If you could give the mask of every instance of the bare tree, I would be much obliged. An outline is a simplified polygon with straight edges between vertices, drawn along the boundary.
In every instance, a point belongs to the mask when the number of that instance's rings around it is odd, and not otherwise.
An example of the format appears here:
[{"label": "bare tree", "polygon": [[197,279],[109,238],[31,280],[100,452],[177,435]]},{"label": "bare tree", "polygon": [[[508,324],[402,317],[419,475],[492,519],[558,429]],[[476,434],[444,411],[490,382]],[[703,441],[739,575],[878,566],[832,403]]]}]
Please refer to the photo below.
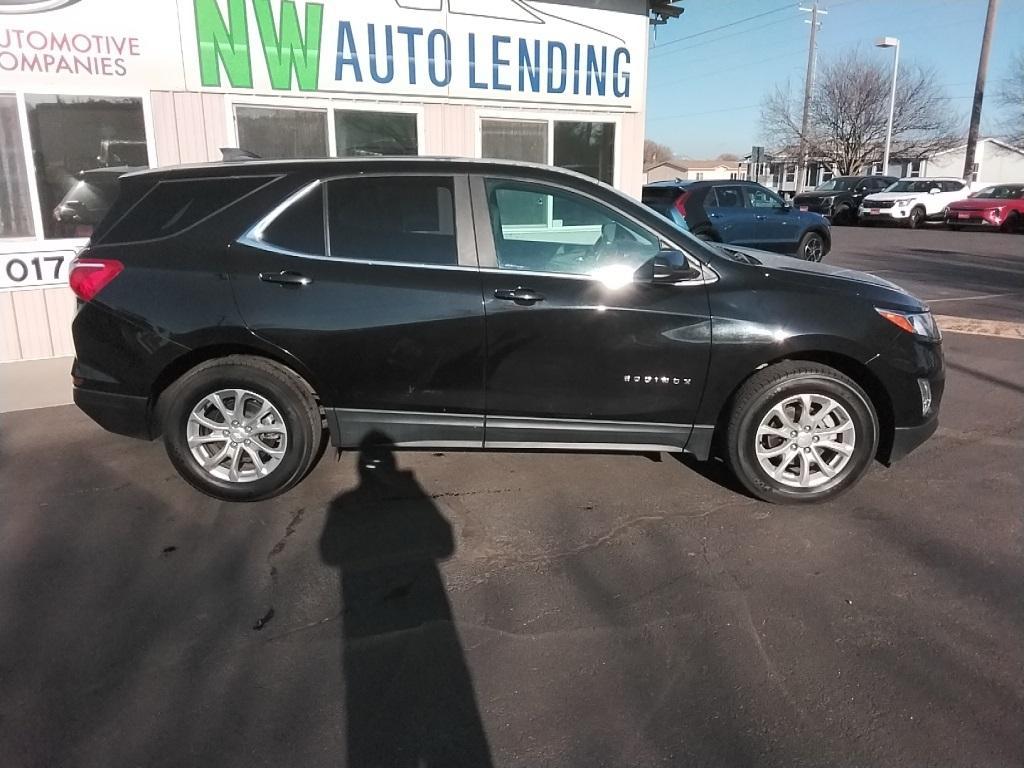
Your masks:
[{"label": "bare tree", "polygon": [[740,158],[737,154],[729,152],[718,154],[716,159],[719,160],[729,162],[736,162],[740,160]]},{"label": "bare tree", "polygon": [[1020,49],[1013,58],[1007,75],[1003,80],[999,94],[999,101],[1006,107],[1009,114],[1007,121],[1008,139],[1018,145],[1024,144],[1024,49]]},{"label": "bare tree", "polygon": [[649,139],[645,139],[643,151],[643,164],[645,168],[650,165],[674,158],[675,154],[671,148],[666,145],[659,143]]},{"label": "bare tree", "polygon": [[[808,132],[805,139],[809,156],[834,165],[840,174],[855,173],[869,163],[881,160],[887,127],[892,69],[886,59],[870,59],[854,48],[821,66],[812,91]],[[962,139],[962,131],[958,130],[960,119],[951,112],[950,102],[939,85],[934,71],[904,63],[898,76],[893,128],[891,155],[896,158],[917,159],[957,145]],[[789,81],[773,90],[762,102],[762,124],[765,136],[778,153],[796,156],[801,142],[802,94],[796,93]]]}]

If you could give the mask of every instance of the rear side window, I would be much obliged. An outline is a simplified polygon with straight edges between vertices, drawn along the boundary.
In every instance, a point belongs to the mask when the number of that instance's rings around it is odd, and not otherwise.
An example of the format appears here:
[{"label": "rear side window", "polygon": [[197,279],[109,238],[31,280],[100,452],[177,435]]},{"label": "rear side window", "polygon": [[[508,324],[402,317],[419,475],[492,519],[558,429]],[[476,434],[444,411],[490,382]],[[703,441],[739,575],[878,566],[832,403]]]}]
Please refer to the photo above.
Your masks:
[{"label": "rear side window", "polygon": [[220,211],[270,181],[270,177],[245,176],[221,178],[185,179],[159,182],[119,221],[114,224],[102,239],[104,244],[133,242],[167,237],[178,233]]},{"label": "rear side window", "polygon": [[456,265],[458,260],[455,236],[453,186],[450,178],[401,176],[333,180],[327,184],[328,219],[331,257],[373,261],[386,261],[438,265]]},{"label": "rear side window", "polygon": [[259,239],[262,243],[299,254],[321,256],[326,254],[325,241],[323,189],[320,183],[307,190],[265,228]]}]

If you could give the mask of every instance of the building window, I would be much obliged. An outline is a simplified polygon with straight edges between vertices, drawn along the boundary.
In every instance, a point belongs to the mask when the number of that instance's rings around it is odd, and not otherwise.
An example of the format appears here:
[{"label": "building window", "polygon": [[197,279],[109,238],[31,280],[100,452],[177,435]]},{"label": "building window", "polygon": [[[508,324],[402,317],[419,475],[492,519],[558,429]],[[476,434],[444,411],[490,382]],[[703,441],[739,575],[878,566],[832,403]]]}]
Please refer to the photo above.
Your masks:
[{"label": "building window", "polygon": [[33,155],[45,238],[87,236],[112,203],[116,188],[106,177],[113,175],[116,182],[117,173],[87,174],[94,169],[108,168],[124,172],[149,166],[142,103],[140,99],[84,96],[31,95],[25,97],[31,147]]},{"label": "building window", "polygon": [[980,168],[979,163],[973,163],[971,169],[971,182],[977,182],[979,177],[979,170]]},{"label": "building window", "polygon": [[729,177],[730,180],[737,180],[738,176],[737,172],[730,172]]},{"label": "building window", "polygon": [[908,177],[921,177],[921,166],[922,164],[920,160],[916,160],[910,163]]},{"label": "building window", "polygon": [[482,119],[481,124],[481,157],[550,164],[576,171],[610,184],[614,182],[615,158],[615,125],[611,123],[594,122],[498,119]]},{"label": "building window", "polygon": [[0,95],[0,238],[29,237],[35,233],[30,201],[28,174],[25,159],[24,144],[15,95]]},{"label": "building window", "polygon": [[830,168],[824,168],[822,172],[822,177],[821,181],[824,182],[831,180],[834,176],[834,171]]},{"label": "building window", "polygon": [[614,182],[614,124],[595,122],[569,122],[555,121],[554,128],[553,165],[573,170],[610,184]]},{"label": "building window", "polygon": [[877,162],[872,164],[871,171],[871,175],[882,175],[883,171],[881,162]]},{"label": "building window", "polygon": [[419,150],[417,135],[417,115],[413,113],[380,112],[361,110],[335,110],[336,154],[341,157],[360,156],[404,155],[417,155]]},{"label": "building window", "polygon": [[704,172],[696,172],[695,177],[696,180],[699,181],[703,180],[704,176]]},{"label": "building window", "polygon": [[239,105],[235,107],[235,113],[239,147],[267,159],[289,159],[323,157],[328,155],[327,120],[327,110],[278,108]]},{"label": "building window", "polygon": [[795,181],[796,169],[796,165],[785,165],[785,183],[792,183]]},{"label": "building window", "polygon": [[483,157],[543,164],[547,162],[548,140],[548,123],[543,121],[501,120],[486,119],[481,121],[481,152]]}]

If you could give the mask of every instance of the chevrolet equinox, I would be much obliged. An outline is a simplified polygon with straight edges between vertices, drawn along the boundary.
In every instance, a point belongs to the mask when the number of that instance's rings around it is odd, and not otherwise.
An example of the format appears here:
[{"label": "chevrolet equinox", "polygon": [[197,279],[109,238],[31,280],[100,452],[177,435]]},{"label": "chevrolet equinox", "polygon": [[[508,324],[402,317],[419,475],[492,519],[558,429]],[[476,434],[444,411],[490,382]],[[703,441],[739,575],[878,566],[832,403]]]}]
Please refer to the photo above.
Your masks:
[{"label": "chevrolet equinox", "polygon": [[701,242],[641,203],[582,175],[548,167],[489,161],[422,157],[226,163],[150,170],[123,176],[118,197],[72,268],[70,283],[79,301],[73,325],[75,403],[108,431],[146,439],[163,438],[170,460],[186,481],[207,495],[248,502],[278,495],[302,481],[330,444],[347,449],[373,440],[399,448],[675,452],[725,459],[745,488],[765,501],[808,502],[832,498],[857,482],[874,458],[886,464],[915,448],[935,430],[944,377],[940,335],[926,305],[897,286],[871,275],[732,246]]}]

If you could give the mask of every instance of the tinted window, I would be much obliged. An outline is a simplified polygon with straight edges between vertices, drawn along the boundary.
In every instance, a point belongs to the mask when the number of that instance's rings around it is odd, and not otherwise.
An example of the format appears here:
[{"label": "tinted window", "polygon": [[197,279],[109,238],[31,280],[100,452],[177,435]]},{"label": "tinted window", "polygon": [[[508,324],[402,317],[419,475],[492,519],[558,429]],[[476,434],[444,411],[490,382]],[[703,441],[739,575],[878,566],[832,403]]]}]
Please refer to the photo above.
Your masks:
[{"label": "tinted window", "polygon": [[[589,275],[599,279],[620,283],[629,282],[634,271],[659,252],[659,240],[600,204],[567,191],[534,184],[487,180],[487,191],[497,259],[501,269]],[[533,208],[537,214],[531,222],[520,222],[519,213],[526,208]]]},{"label": "tinted window", "polygon": [[614,169],[614,143],[615,125],[611,123],[589,122],[565,122],[559,121],[554,123],[553,152],[553,164],[582,173],[609,184],[613,183]]},{"label": "tinted window", "polygon": [[328,185],[328,215],[331,257],[370,260],[446,265],[457,265],[452,183],[450,179],[410,176],[332,180]]},{"label": "tinted window", "polygon": [[759,208],[771,208],[782,207],[784,204],[780,197],[766,189],[755,186],[743,187],[743,189],[748,207]]},{"label": "tinted window", "polygon": [[939,185],[942,191],[949,192],[953,192],[963,190],[965,185],[961,182],[951,181],[945,181]]},{"label": "tinted window", "polygon": [[198,179],[187,179],[161,182],[151,189],[102,239],[103,243],[131,242],[161,238],[176,234],[221,210],[269,181],[267,177],[245,177]]},{"label": "tinted window", "polygon": [[682,190],[675,187],[660,187],[648,186],[643,188],[642,198],[642,202],[662,215],[669,216],[676,200],[682,193]]},{"label": "tinted window", "polygon": [[319,184],[309,189],[283,212],[264,230],[260,239],[269,245],[303,254],[318,255],[325,255],[325,240],[323,194],[323,187]]},{"label": "tinted window", "polygon": [[723,186],[714,188],[708,196],[706,205],[710,207],[729,208],[743,208],[743,188],[736,186]]}]

